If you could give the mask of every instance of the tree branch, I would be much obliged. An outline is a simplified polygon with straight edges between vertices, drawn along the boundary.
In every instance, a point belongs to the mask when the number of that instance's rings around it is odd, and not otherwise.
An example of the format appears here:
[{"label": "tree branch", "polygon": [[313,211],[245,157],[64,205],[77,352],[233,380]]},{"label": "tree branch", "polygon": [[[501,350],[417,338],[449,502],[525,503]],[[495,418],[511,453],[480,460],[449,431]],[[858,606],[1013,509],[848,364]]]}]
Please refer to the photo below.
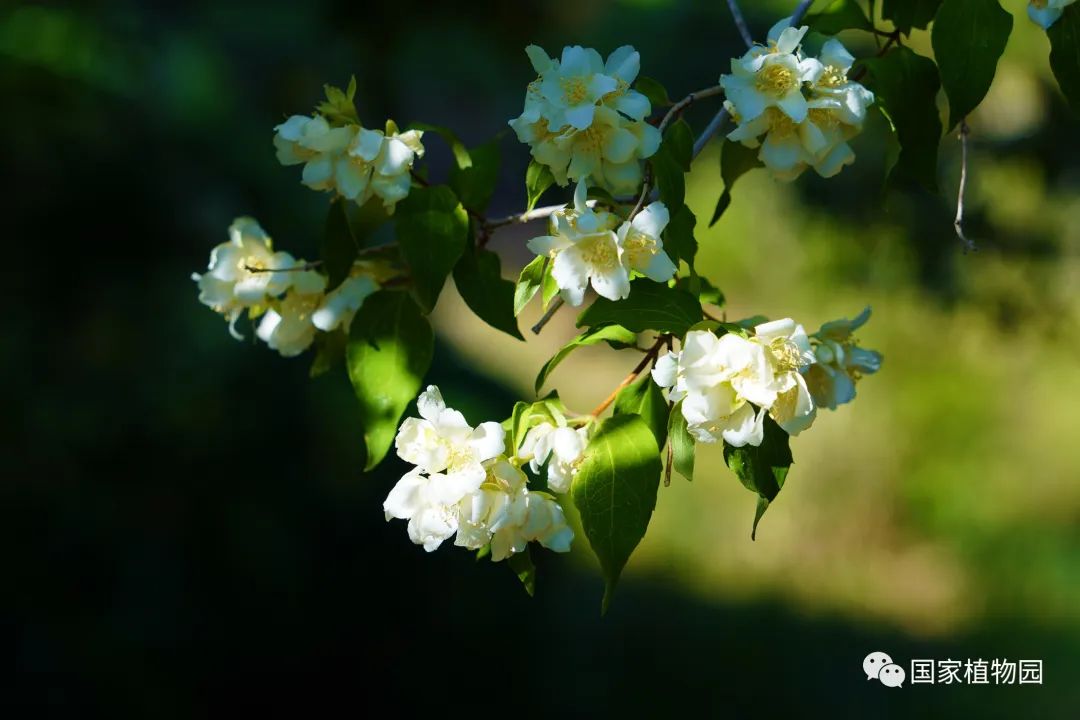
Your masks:
[{"label": "tree branch", "polygon": [[738,5],[737,0],[726,0],[737,28],[741,36],[748,48],[752,47],[754,43],[742,12]]},{"label": "tree branch", "polygon": [[564,303],[564,302],[561,296],[555,298],[547,310],[539,320],[530,330],[535,334],[539,334],[543,328],[551,319]]},{"label": "tree branch", "polygon": [[604,401],[591,411],[590,415],[597,417],[607,409],[615,400],[619,392],[624,388],[635,381],[644,369],[657,358],[661,349],[667,344],[670,335],[659,335],[653,345],[647,350],[645,355],[633,370],[619,384]]}]

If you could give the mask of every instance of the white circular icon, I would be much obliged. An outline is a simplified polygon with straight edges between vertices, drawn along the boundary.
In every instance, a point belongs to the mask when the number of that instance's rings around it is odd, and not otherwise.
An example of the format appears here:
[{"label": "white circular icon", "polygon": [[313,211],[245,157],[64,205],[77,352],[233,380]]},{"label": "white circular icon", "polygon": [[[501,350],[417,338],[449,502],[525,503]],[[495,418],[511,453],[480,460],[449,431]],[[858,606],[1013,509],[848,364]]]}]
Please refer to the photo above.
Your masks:
[{"label": "white circular icon", "polygon": [[878,651],[869,654],[864,658],[863,665],[863,669],[867,676],[867,680],[874,679],[879,679],[879,675],[880,671],[884,666],[893,664],[892,658],[886,653]]},{"label": "white circular icon", "polygon": [[879,669],[878,679],[885,685],[889,687],[901,687],[906,677],[905,671],[901,666],[894,664],[888,664]]}]

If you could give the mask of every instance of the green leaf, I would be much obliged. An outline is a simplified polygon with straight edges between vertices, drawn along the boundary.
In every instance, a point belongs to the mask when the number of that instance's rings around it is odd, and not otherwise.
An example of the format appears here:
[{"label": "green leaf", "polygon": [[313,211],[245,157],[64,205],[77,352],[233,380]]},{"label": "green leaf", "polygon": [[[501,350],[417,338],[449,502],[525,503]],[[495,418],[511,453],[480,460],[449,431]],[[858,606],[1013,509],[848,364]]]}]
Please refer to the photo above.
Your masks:
[{"label": "green leaf", "polygon": [[336,197],[330,204],[325,225],[323,245],[321,254],[324,268],[327,272],[327,291],[334,289],[348,276],[359,251],[359,245],[349,224],[346,209],[346,199]]},{"label": "green leaf", "polygon": [[1012,16],[1000,7],[998,0],[944,0],[935,18],[932,30],[932,45],[939,69],[941,83],[949,100],[950,110],[949,128],[954,127],[978,106],[989,90],[995,74],[998,61],[1005,49],[1013,24]]},{"label": "green leaf", "polygon": [[689,481],[693,480],[695,460],[695,439],[688,433],[687,422],[681,411],[681,402],[671,410],[668,426],[668,437],[671,445],[674,470]]},{"label": "green leaf", "polygon": [[309,377],[313,379],[325,374],[339,365],[344,360],[348,336],[346,329],[340,328],[332,332],[328,333],[321,332],[317,333],[314,341],[315,349],[315,356],[309,371]]},{"label": "green leaf", "polygon": [[724,182],[724,190],[719,198],[709,223],[709,228],[715,224],[731,203],[731,191],[736,181],[744,174],[752,169],[764,166],[758,157],[759,152],[758,148],[749,148],[741,143],[730,141],[725,141],[722,146],[721,163],[721,176]]},{"label": "green leaf", "polygon": [[449,183],[464,207],[478,213],[485,211],[491,199],[499,179],[501,156],[498,140],[496,139],[470,150],[471,163],[468,167],[452,166],[449,175]]},{"label": "green leaf", "polygon": [[912,28],[925,28],[933,20],[942,0],[883,0],[882,9],[882,17],[891,21],[903,34],[910,35]]},{"label": "green leaf", "polygon": [[[697,276],[697,284],[696,293],[700,302],[719,306],[723,306],[726,301],[725,297],[722,291],[716,287],[705,277]],[[676,288],[695,294],[691,288],[693,278],[685,277],[679,277],[676,282]]]},{"label": "green leaf", "polygon": [[663,448],[667,440],[669,407],[661,389],[653,380],[650,373],[644,371],[635,382],[622,389],[618,394],[614,403],[613,415],[639,415],[646,423],[655,437],[658,448]]},{"label": "green leaf", "polygon": [[546,362],[538,374],[535,383],[535,391],[538,393],[551,372],[572,352],[578,348],[596,344],[605,341],[625,346],[636,343],[636,334],[616,324],[608,324],[598,327],[593,327],[576,338],[562,348]]},{"label": "green leaf", "polygon": [[551,392],[548,396],[533,403],[529,403],[520,401],[515,404],[511,418],[504,422],[503,426],[509,436],[510,447],[507,454],[513,454],[520,446],[528,430],[541,422],[547,422],[556,426],[562,426],[566,424],[566,416],[569,414],[556,392]]},{"label": "green leaf", "polygon": [[491,251],[478,248],[472,243],[467,243],[465,250],[453,271],[455,283],[459,293],[471,310],[487,324],[520,340],[524,339],[518,328],[514,312],[515,296],[515,283],[502,277],[499,255]]},{"label": "green leaf", "polygon": [[677,208],[685,202],[685,173],[689,171],[693,155],[693,134],[686,122],[680,119],[666,130],[660,147],[650,159],[653,174],[660,198],[668,208]]},{"label": "green leaf", "polygon": [[664,248],[677,267],[680,261],[686,262],[689,267],[693,267],[698,247],[694,234],[697,219],[687,206],[683,204],[672,210],[669,222],[663,233]]},{"label": "green leaf", "polygon": [[526,187],[527,197],[526,212],[533,210],[542,195],[555,181],[549,168],[532,158],[526,172]]},{"label": "green leaf", "polygon": [[701,305],[691,293],[643,278],[632,282],[629,297],[619,301],[613,301],[600,297],[582,312],[577,321],[577,327],[619,324],[634,332],[656,331],[683,335],[688,328],[702,319]]},{"label": "green leaf", "polygon": [[447,277],[461,256],[469,239],[469,223],[467,214],[451,189],[445,186],[434,186],[423,188],[413,188],[408,197],[398,204],[396,214],[397,239],[404,258],[411,268],[414,295],[425,314],[432,311]]},{"label": "green leaf", "polygon": [[472,163],[472,157],[464,144],[453,131],[445,127],[431,124],[415,122],[409,125],[409,129],[415,129],[436,134],[444,140],[450,148],[453,155],[457,168],[462,170],[471,167]]},{"label": "green leaf", "polygon": [[1075,3],[1064,9],[1063,15],[1046,31],[1051,44],[1050,65],[1061,89],[1075,114],[1080,116],[1080,4]]},{"label": "green leaf", "polygon": [[646,96],[654,108],[669,106],[672,104],[667,91],[663,85],[658,81],[650,77],[641,76],[637,78],[635,85],[635,89],[642,94]]},{"label": "green leaf", "polygon": [[942,128],[936,104],[939,81],[937,67],[931,60],[916,54],[907,47],[898,47],[881,57],[864,60],[871,76],[867,83],[877,96],[880,106],[895,130],[900,146],[900,153],[889,175],[889,183],[918,183],[931,192],[936,191],[937,183],[936,174],[938,149]]},{"label": "green leaf", "polygon": [[327,292],[337,287],[349,274],[360,250],[368,247],[369,240],[376,228],[388,219],[384,204],[377,198],[371,198],[361,207],[342,198],[337,198],[330,203],[325,228],[321,256],[328,275]]},{"label": "green leaf", "polygon": [[543,282],[541,291],[542,305],[542,309],[546,311],[554,298],[559,294],[559,289],[557,283],[554,278],[549,264],[549,268],[542,278]]},{"label": "green leaf", "polygon": [[635,415],[620,415],[608,419],[602,423],[585,450],[580,467],[572,482],[571,492],[574,503],[579,512],[584,532],[601,565],[606,585],[601,612],[606,612],[623,567],[644,535],[655,506],[662,466],[654,435],[642,418]]},{"label": "green leaf", "polygon": [[324,90],[326,101],[319,103],[316,108],[317,112],[323,115],[332,125],[342,125],[359,123],[358,115],[355,107],[354,98],[356,90],[356,78],[352,75],[346,92],[333,85],[324,85]]},{"label": "green leaf", "polygon": [[854,29],[872,31],[873,27],[862,7],[854,0],[836,0],[820,12],[808,15],[804,22],[812,31],[826,35],[834,35],[846,29]]},{"label": "green leaf", "polygon": [[417,395],[432,359],[434,338],[430,324],[409,295],[401,291],[381,290],[367,298],[351,326],[347,348],[347,365],[350,379],[360,406],[360,415],[367,452],[366,470],[371,470],[384,458],[392,443],[402,414]]},{"label": "green leaf", "polygon": [[668,127],[664,134],[663,141],[668,153],[678,164],[684,173],[689,172],[693,158],[694,135],[687,122],[680,118]]},{"label": "green leaf", "polygon": [[544,277],[548,270],[549,258],[542,256],[537,256],[523,268],[516,284],[514,298],[514,312],[515,316],[519,315],[543,285]]},{"label": "green leaf", "polygon": [[724,442],[724,458],[729,468],[733,470],[745,487],[757,493],[760,497],[752,530],[752,539],[756,539],[756,529],[761,517],[782,488],[793,460],[790,449],[788,434],[766,414],[764,421],[764,439],[759,447],[748,445],[738,448],[733,447]]},{"label": "green leaf", "polygon": [[534,597],[536,582],[536,569],[531,556],[531,549],[527,544],[525,550],[522,552],[511,555],[507,558],[507,564],[521,582],[525,590],[530,597]]}]

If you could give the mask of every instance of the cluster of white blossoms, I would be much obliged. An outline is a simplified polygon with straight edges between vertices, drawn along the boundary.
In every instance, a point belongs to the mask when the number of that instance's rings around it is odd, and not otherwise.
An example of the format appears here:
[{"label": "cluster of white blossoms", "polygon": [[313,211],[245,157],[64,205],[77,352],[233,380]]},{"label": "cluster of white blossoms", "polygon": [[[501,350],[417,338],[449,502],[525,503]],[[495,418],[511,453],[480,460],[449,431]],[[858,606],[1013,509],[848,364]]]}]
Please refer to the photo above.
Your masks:
[{"label": "cluster of white blossoms", "polygon": [[529,249],[538,255],[551,258],[552,275],[564,300],[574,306],[580,306],[589,285],[601,296],[611,300],[625,299],[629,295],[631,274],[637,273],[659,282],[667,282],[675,275],[677,268],[665,251],[661,236],[669,221],[669,211],[662,201],[653,202],[627,222],[610,212],[591,208],[586,203],[587,188],[583,179],[575,189],[573,208],[567,207],[552,214],[549,220],[549,235],[533,238],[528,243]]},{"label": "cluster of white blossoms", "polygon": [[416,402],[421,418],[407,418],[400,427],[395,442],[398,456],[415,467],[401,478],[386,498],[383,507],[387,521],[393,518],[407,520],[410,540],[431,552],[456,533],[455,545],[475,550],[490,546],[492,560],[499,561],[524,550],[531,540],[557,552],[568,552],[574,533],[567,524],[562,508],[552,495],[527,489],[527,477],[505,455],[505,432],[498,422],[486,422],[473,429],[459,411],[446,407],[438,387],[428,386]]},{"label": "cluster of white blossoms", "polygon": [[401,133],[393,121],[387,121],[385,132],[366,128],[354,123],[335,127],[321,114],[311,116],[293,115],[275,129],[274,144],[279,162],[286,166],[303,164],[302,183],[313,190],[334,192],[363,206],[373,195],[380,198],[388,212],[392,213],[397,203],[408,195],[411,185],[411,172],[415,159],[423,156],[422,131],[412,129]]},{"label": "cluster of white blossoms", "polygon": [[1064,11],[1064,8],[1076,2],[1076,0],[1030,0],[1027,10],[1029,18],[1034,22],[1044,28],[1047,29],[1060,18]]},{"label": "cluster of white blossoms", "polygon": [[547,166],[560,187],[591,176],[593,182],[615,194],[634,193],[643,179],[642,160],[655,154],[661,142],[660,131],[644,121],[651,111],[650,100],[630,87],[640,70],[640,55],[629,45],[613,51],[605,64],[597,50],[575,46],[564,48],[560,61],[551,58],[539,46],[529,45],[526,52],[538,76],[526,89],[523,114],[509,122],[521,142],[529,144],[535,161]]},{"label": "cluster of white blossoms", "polygon": [[847,76],[855,59],[838,40],[831,39],[825,43],[817,59],[802,56],[800,45],[808,27],[790,28],[790,19],[784,19],[769,31],[767,46],[754,46],[742,57],[731,60],[732,73],[719,78],[727,97],[725,105],[738,126],[726,137],[752,148],[760,148],[758,159],[780,180],[793,180],[810,166],[823,177],[832,177],[854,161],[854,153],[847,141],[861,131],[867,108],[874,100],[874,94]]},{"label": "cluster of white blossoms", "polygon": [[234,327],[237,320],[246,310],[251,318],[261,317],[255,334],[283,356],[295,356],[307,349],[315,339],[316,331],[331,332],[342,327],[347,328],[364,300],[379,288],[378,279],[384,272],[377,264],[359,261],[354,264],[350,276],[331,292],[326,292],[327,278],[287,252],[273,252],[271,238],[253,218],[243,217],[235,220],[229,228],[229,241],[213,248],[207,273],[191,275],[198,285],[200,302],[226,317],[231,335],[238,339],[244,339]]},{"label": "cluster of white blossoms", "polygon": [[657,360],[652,372],[653,380],[666,390],[665,395],[671,402],[679,402],[690,433],[696,440],[707,442],[722,440],[735,447],[762,444],[765,411],[790,434],[795,435],[812,424],[817,410],[801,371],[816,360],[803,327],[789,318],[757,325],[751,338],[730,332],[719,337],[707,330],[688,332],[679,353],[670,352]]},{"label": "cluster of white blossoms", "polygon": [[854,332],[868,321],[871,311],[869,306],[853,320],[837,320],[826,323],[811,338],[816,361],[805,370],[806,381],[815,404],[832,410],[854,399],[856,393],[855,384],[862,375],[873,374],[880,369],[882,358],[880,353],[858,347],[853,337]]}]

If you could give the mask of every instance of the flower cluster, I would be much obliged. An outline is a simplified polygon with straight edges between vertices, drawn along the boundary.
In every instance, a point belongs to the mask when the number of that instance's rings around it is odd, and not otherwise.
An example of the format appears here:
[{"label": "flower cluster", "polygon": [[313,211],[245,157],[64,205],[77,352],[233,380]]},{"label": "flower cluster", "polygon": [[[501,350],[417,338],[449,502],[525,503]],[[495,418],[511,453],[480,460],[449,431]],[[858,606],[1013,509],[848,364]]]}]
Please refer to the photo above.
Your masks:
[{"label": "flower cluster", "polygon": [[874,100],[873,93],[847,76],[855,59],[838,40],[831,39],[825,43],[818,58],[805,58],[799,46],[808,27],[794,28],[784,19],[769,32],[767,46],[754,46],[742,57],[731,60],[732,73],[719,78],[728,98],[725,105],[738,126],[726,137],[752,148],[760,148],[758,159],[778,178],[792,181],[810,166],[823,177],[832,177],[854,161],[854,153],[847,141],[860,132],[869,106]]},{"label": "flower cluster", "polygon": [[528,242],[529,249],[538,255],[552,258],[552,275],[564,300],[575,306],[579,306],[589,285],[601,296],[611,300],[625,299],[629,295],[631,274],[638,273],[658,282],[667,282],[675,275],[677,268],[665,251],[661,236],[669,221],[669,211],[661,201],[652,202],[630,220],[620,222],[620,218],[611,212],[590,208],[586,201],[586,186],[583,180],[576,187],[572,209],[567,207],[552,214],[549,221],[549,235],[534,238]]},{"label": "flower cluster", "polygon": [[328,293],[326,277],[286,252],[273,252],[271,239],[253,218],[237,218],[229,228],[229,241],[213,248],[207,273],[191,275],[200,290],[199,301],[227,318],[230,332],[236,339],[244,339],[235,328],[236,321],[246,310],[253,319],[261,316],[255,335],[284,356],[295,356],[307,349],[315,339],[316,331],[331,332],[342,327],[347,328],[365,299],[379,288],[378,278],[385,276],[385,269],[375,263],[356,261],[348,278]]},{"label": "flower cluster", "polygon": [[527,476],[505,456],[505,433],[500,423],[486,422],[473,429],[459,411],[446,407],[438,387],[429,386],[416,400],[420,418],[407,418],[400,427],[395,443],[399,457],[416,466],[402,477],[388,495],[383,506],[387,521],[393,518],[407,520],[409,539],[431,552],[456,533],[455,545],[473,549],[490,548],[492,560],[499,561],[524,550],[531,540],[557,552],[568,552],[573,536],[561,507],[552,495],[527,489]]},{"label": "flower cluster", "polygon": [[293,115],[275,129],[274,144],[279,162],[286,166],[303,164],[302,183],[315,190],[334,192],[363,206],[373,195],[380,198],[388,212],[392,213],[397,203],[408,195],[411,185],[411,169],[416,158],[423,156],[422,132],[418,130],[400,132],[394,121],[387,121],[385,132],[364,128],[356,122],[334,127],[321,113],[311,116]]},{"label": "flower cluster", "polygon": [[667,389],[666,396],[672,402],[681,402],[681,411],[687,422],[690,434],[699,441],[714,442],[722,439],[732,446],[760,445],[763,439],[763,425],[765,411],[790,434],[797,434],[813,422],[816,409],[801,371],[815,360],[804,328],[789,318],[757,325],[753,336],[747,337],[734,333],[718,336],[709,331],[689,331],[679,353],[670,352],[658,359],[652,372],[654,382]]},{"label": "flower cluster", "polygon": [[880,353],[859,348],[852,334],[870,318],[869,307],[853,320],[830,321],[811,337],[790,318],[756,325],[752,337],[729,332],[719,337],[708,331],[688,331],[680,352],[659,357],[652,372],[653,380],[666,389],[668,400],[681,403],[681,410],[693,438],[705,442],[726,441],[730,446],[761,445],[765,412],[789,434],[796,435],[814,423],[819,406],[833,410],[855,398],[855,383],[862,375],[876,373],[882,362]]},{"label": "flower cluster", "polygon": [[1047,29],[1057,21],[1064,12],[1064,8],[1076,2],[1076,0],[1030,0],[1027,10],[1029,18],[1034,22],[1045,29]]},{"label": "flower cluster", "polygon": [[873,374],[880,369],[882,358],[880,353],[858,347],[853,335],[856,330],[866,323],[870,316],[870,308],[868,307],[853,320],[837,320],[826,323],[810,338],[817,361],[805,370],[806,381],[816,406],[835,410],[837,406],[847,403],[854,399],[856,393],[855,384],[862,375]]},{"label": "flower cluster", "polygon": [[526,89],[523,114],[509,122],[521,142],[528,144],[536,161],[549,167],[557,183],[562,186],[585,178],[615,194],[632,194],[643,180],[642,160],[653,155],[662,141],[659,131],[644,121],[652,109],[646,96],[630,88],[640,69],[640,55],[629,45],[614,50],[605,64],[597,51],[576,46],[564,48],[560,61],[551,58],[539,47],[532,45],[525,50],[538,76]]}]

